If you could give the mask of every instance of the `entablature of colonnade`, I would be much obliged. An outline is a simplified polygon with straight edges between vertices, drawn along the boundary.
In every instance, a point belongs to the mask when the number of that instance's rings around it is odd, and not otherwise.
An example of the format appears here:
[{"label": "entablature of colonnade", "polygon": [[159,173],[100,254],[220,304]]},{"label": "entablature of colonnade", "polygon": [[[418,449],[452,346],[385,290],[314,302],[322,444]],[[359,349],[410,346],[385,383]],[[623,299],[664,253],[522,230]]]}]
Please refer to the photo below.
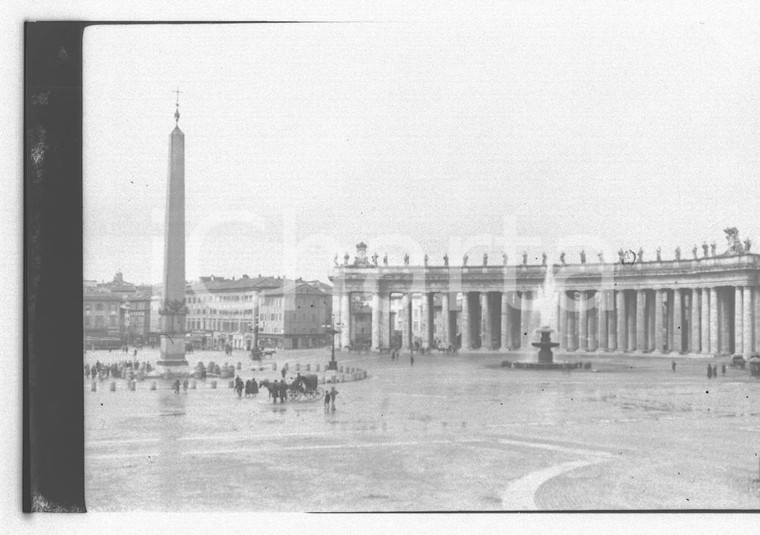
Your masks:
[{"label": "entablature of colonnade", "polygon": [[[760,284],[760,255],[743,254],[738,255],[679,260],[606,264],[596,263],[552,265],[555,287],[578,291],[597,290],[619,290],[697,288],[725,286],[754,286]],[[334,282],[336,292],[394,293],[516,291],[536,291],[546,283],[547,265],[490,266],[342,266],[334,268],[330,280]]]}]

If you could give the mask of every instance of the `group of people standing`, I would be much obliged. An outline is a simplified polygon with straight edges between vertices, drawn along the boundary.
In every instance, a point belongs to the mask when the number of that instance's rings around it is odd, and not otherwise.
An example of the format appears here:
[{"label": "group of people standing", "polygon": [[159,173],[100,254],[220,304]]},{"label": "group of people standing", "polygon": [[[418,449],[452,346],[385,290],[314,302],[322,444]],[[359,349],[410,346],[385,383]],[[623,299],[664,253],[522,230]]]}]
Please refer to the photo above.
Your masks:
[{"label": "group of people standing", "polygon": [[[400,355],[400,351],[397,349],[395,349],[391,351],[391,361],[395,361],[399,360]],[[410,351],[410,365],[413,366],[415,361],[414,356],[414,351]]]},{"label": "group of people standing", "polygon": [[330,391],[325,391],[324,403],[324,407],[325,411],[329,410],[334,411],[335,409],[335,400],[339,392],[333,386]]},{"label": "group of people standing", "polygon": [[179,379],[176,379],[174,383],[173,388],[175,394],[180,394],[180,385],[182,388],[184,393],[187,394],[188,386],[189,386],[189,382],[187,378],[185,378],[181,384]]},{"label": "group of people standing", "polygon": [[[707,378],[712,379],[713,377],[718,378],[718,369],[717,364],[713,365],[709,363],[707,365]],[[722,376],[725,376],[726,372],[726,365],[722,363],[721,372]],[[671,364],[671,368],[674,373],[676,370],[676,361],[672,360]]]},{"label": "group of people standing", "polygon": [[142,370],[146,373],[150,373],[153,369],[150,362],[145,361],[143,362],[126,360],[115,363],[107,364],[96,361],[92,366],[89,364],[84,364],[84,375],[93,380],[97,379],[104,380],[114,378],[121,378],[129,375],[130,370],[134,375],[138,370]]},{"label": "group of people standing", "polygon": [[246,399],[250,396],[256,396],[259,391],[258,385],[254,378],[249,379],[243,382],[239,375],[235,379],[234,390],[237,394],[239,398],[242,398],[244,391]]},{"label": "group of people standing", "polygon": [[[708,362],[707,369],[707,378],[710,379],[718,376],[718,370],[717,365],[713,365],[711,366]],[[727,365],[723,364],[721,370],[723,376],[725,376],[726,372],[726,366]]]}]

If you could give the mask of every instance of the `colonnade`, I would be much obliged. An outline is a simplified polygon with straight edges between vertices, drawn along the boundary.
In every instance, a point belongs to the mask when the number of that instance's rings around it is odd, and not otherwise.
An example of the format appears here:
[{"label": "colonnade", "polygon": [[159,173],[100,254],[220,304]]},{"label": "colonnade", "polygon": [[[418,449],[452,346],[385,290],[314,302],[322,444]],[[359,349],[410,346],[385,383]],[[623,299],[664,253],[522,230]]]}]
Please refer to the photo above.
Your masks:
[{"label": "colonnade", "polygon": [[[400,295],[399,322],[401,326],[401,346],[408,349],[414,342],[411,325],[413,295],[421,295],[420,327],[422,348],[432,347],[436,340],[444,346],[453,345],[465,350],[476,349],[510,351],[532,349],[530,344],[537,339],[534,331],[543,324],[549,324],[557,331],[553,336],[563,351],[597,351],[665,354],[672,353],[708,354],[725,353],[740,353],[746,356],[760,349],[760,286],[717,286],[614,289],[561,289],[552,296],[550,318],[541,317],[540,309],[547,311],[546,302],[539,302],[538,290],[512,291],[417,292],[392,292]],[[371,300],[371,345],[374,350],[393,346],[393,326],[391,322],[391,291],[373,293]],[[339,292],[332,298],[336,329],[336,346],[343,348],[352,346],[351,292]],[[434,326],[434,293],[440,293],[441,313],[438,332]]]}]

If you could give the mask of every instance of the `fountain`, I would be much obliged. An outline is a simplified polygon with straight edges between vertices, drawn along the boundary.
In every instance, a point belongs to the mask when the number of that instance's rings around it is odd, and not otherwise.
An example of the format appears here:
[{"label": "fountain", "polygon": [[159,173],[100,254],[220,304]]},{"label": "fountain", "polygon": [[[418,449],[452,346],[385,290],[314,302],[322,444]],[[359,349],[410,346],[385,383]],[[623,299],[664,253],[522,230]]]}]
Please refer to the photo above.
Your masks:
[{"label": "fountain", "polygon": [[561,344],[551,341],[551,334],[555,331],[548,326],[543,326],[535,331],[541,335],[539,343],[538,341],[531,344],[535,347],[540,348],[538,354],[538,364],[543,365],[549,365],[554,364],[552,348],[557,347]]},{"label": "fountain", "polygon": [[551,341],[551,334],[556,332],[554,327],[557,319],[557,312],[556,299],[557,291],[554,279],[553,263],[548,264],[544,283],[539,291],[540,315],[541,327],[534,331],[540,335],[540,340],[530,345],[539,348],[538,355],[538,360],[520,361],[515,362],[511,365],[516,368],[529,369],[562,369],[572,367],[580,367],[580,363],[554,362],[552,348],[559,347],[559,343]]}]

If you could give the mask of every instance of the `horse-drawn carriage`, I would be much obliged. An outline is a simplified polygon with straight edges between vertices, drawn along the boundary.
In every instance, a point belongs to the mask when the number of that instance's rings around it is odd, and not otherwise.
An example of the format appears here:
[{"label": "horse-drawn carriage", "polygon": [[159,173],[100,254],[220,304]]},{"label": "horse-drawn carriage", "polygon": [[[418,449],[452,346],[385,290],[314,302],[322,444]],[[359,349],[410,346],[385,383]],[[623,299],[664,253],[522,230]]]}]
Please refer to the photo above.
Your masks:
[{"label": "horse-drawn carriage", "polygon": [[318,376],[313,374],[309,374],[307,375],[299,375],[297,379],[290,385],[288,393],[288,398],[292,400],[307,399],[312,400],[322,398],[324,395],[324,390],[318,386]]},{"label": "horse-drawn carriage", "polygon": [[[265,380],[260,382],[259,386],[268,389],[270,394],[275,400],[283,398],[284,393],[289,401],[308,400],[321,399],[324,395],[324,390],[318,386],[318,376],[313,374],[300,375],[290,384],[279,382],[272,382]],[[283,391],[283,385],[285,390]]]}]

